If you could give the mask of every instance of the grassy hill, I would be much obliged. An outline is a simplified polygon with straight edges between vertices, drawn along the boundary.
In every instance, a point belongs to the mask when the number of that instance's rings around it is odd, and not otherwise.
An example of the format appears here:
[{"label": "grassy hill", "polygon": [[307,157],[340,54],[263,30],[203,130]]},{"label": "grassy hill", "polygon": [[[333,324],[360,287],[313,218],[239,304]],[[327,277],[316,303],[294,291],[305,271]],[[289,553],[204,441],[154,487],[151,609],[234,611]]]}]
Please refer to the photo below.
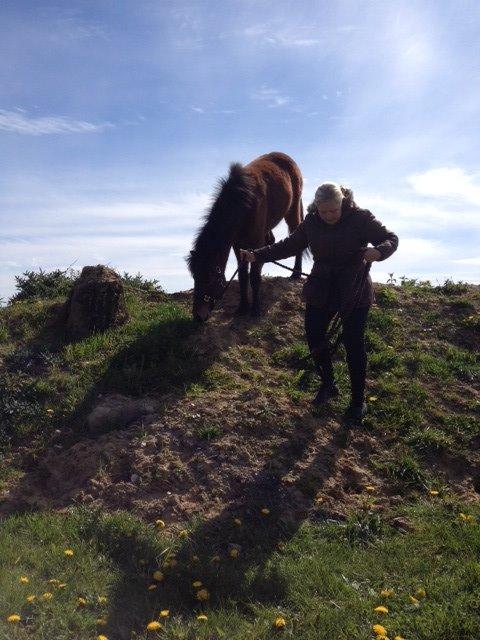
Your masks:
[{"label": "grassy hill", "polygon": [[[397,284],[375,285],[378,305],[371,309],[368,328],[369,366],[367,385],[369,413],[363,430],[348,431],[338,420],[348,401],[348,375],[342,346],[334,364],[342,396],[326,408],[312,409],[309,401],[319,383],[311,363],[300,361],[306,353],[299,282],[280,277],[263,279],[265,315],[259,320],[233,317],[239,291],[235,281],[207,324],[199,327],[190,318],[191,291],[169,294],[141,279],[127,281],[128,324],[76,343],[66,341],[55,320],[65,294],[60,287],[21,287],[26,294],[0,310],[0,589],[0,638],[136,638],[269,639],[278,635],[301,639],[374,638],[373,624],[384,625],[390,638],[468,640],[479,635],[480,575],[479,495],[480,394],[479,383],[480,287],[447,281],[442,287],[403,278]],[[129,424],[107,424],[93,430],[88,415],[117,394],[147,401],[151,410]],[[146,631],[147,622],[159,620],[162,629]],[[164,579],[157,583],[151,576],[161,569]],[[277,618],[285,619],[285,627],[274,627]],[[10,614],[19,614],[20,621],[6,621]],[[196,598],[206,587],[209,599]],[[381,604],[389,613],[373,610]]]}]

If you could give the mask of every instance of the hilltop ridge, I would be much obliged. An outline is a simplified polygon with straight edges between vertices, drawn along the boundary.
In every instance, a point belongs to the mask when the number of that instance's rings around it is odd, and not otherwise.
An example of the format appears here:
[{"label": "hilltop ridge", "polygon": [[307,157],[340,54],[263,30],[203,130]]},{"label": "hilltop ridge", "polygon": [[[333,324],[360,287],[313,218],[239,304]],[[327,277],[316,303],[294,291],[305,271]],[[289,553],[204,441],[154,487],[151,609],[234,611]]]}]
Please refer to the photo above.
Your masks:
[{"label": "hilltop ridge", "polygon": [[[378,512],[431,492],[458,494],[464,500],[478,502],[480,494],[479,348],[480,286],[448,283],[440,287],[405,279],[400,286],[375,284],[377,304],[371,309],[367,336],[369,355],[367,390],[369,410],[363,431],[348,432],[338,421],[349,398],[349,384],[342,346],[334,364],[342,396],[328,407],[313,410],[309,402],[319,381],[310,362],[299,363],[307,351],[303,333],[303,306],[299,283],[283,277],[263,278],[264,316],[258,320],[232,316],[237,303],[238,283],[234,282],[206,325],[198,327],[189,320],[192,290],[164,295],[163,299],[132,292],[127,295],[131,319],[129,325],[69,346],[49,336],[48,325],[59,301],[45,300],[11,305],[0,310],[3,335],[0,366],[3,374],[4,459],[0,487],[0,513],[49,507],[60,509],[80,503],[109,509],[126,509],[151,522],[161,513],[172,522],[183,522],[195,514],[212,517],[226,510],[238,512],[253,500],[280,509],[284,520],[342,518],[363,505],[366,493],[375,493]],[[93,408],[118,395],[146,400],[151,408],[131,423],[92,434],[86,427]]]}]

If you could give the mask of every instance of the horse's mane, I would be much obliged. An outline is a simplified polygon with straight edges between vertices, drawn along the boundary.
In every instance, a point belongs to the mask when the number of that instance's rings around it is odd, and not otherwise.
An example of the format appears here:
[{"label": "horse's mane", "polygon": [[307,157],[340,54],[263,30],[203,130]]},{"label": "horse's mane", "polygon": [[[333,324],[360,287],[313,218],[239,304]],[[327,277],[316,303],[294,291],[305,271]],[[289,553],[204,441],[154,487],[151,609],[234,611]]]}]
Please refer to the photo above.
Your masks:
[{"label": "horse's mane", "polygon": [[190,272],[194,276],[200,272],[208,263],[210,258],[215,251],[220,251],[230,245],[237,231],[245,221],[246,215],[251,209],[255,201],[254,180],[244,169],[240,163],[231,163],[228,178],[221,178],[215,190],[210,208],[203,216],[204,223],[195,236],[192,249],[186,259]]}]

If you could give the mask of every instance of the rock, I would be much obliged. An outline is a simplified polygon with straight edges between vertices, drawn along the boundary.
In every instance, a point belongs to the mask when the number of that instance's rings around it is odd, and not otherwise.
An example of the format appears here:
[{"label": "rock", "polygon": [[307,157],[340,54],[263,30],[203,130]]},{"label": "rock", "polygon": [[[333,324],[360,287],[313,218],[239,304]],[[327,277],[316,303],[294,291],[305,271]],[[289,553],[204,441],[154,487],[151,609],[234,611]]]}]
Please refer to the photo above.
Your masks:
[{"label": "rock", "polygon": [[85,338],[98,331],[104,331],[110,327],[120,325],[127,321],[128,317],[125,300],[122,280],[116,272],[110,268],[102,265],[83,267],[80,277],[76,281],[65,304],[63,313],[66,332],[72,339],[77,340]]},{"label": "rock", "polygon": [[149,401],[142,399],[135,399],[129,398],[120,394],[112,394],[107,396],[103,396],[100,401],[87,417],[87,425],[88,429],[91,434],[98,434],[105,433],[114,429],[123,429],[136,420],[145,415],[150,414],[154,411],[154,407]]}]

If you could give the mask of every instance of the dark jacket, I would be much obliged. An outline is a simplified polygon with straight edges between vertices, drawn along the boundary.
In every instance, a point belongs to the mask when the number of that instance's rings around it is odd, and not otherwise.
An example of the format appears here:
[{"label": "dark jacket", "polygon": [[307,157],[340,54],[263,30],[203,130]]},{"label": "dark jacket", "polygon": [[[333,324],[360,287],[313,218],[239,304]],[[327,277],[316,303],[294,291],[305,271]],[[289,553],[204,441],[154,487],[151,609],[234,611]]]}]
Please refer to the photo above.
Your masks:
[{"label": "dark jacket", "polygon": [[312,205],[303,221],[290,236],[271,245],[253,250],[257,260],[261,262],[285,259],[310,247],[314,261],[312,269],[303,286],[302,299],[313,306],[321,308],[329,308],[333,311],[342,310],[357,300],[356,306],[369,306],[376,301],[371,277],[369,273],[360,292],[361,279],[365,269],[365,262],[362,256],[369,242],[382,253],[379,260],[385,260],[394,253],[398,246],[398,236],[386,228],[369,210],[360,208],[344,199],[340,218],[337,223],[330,225],[322,220]]}]

